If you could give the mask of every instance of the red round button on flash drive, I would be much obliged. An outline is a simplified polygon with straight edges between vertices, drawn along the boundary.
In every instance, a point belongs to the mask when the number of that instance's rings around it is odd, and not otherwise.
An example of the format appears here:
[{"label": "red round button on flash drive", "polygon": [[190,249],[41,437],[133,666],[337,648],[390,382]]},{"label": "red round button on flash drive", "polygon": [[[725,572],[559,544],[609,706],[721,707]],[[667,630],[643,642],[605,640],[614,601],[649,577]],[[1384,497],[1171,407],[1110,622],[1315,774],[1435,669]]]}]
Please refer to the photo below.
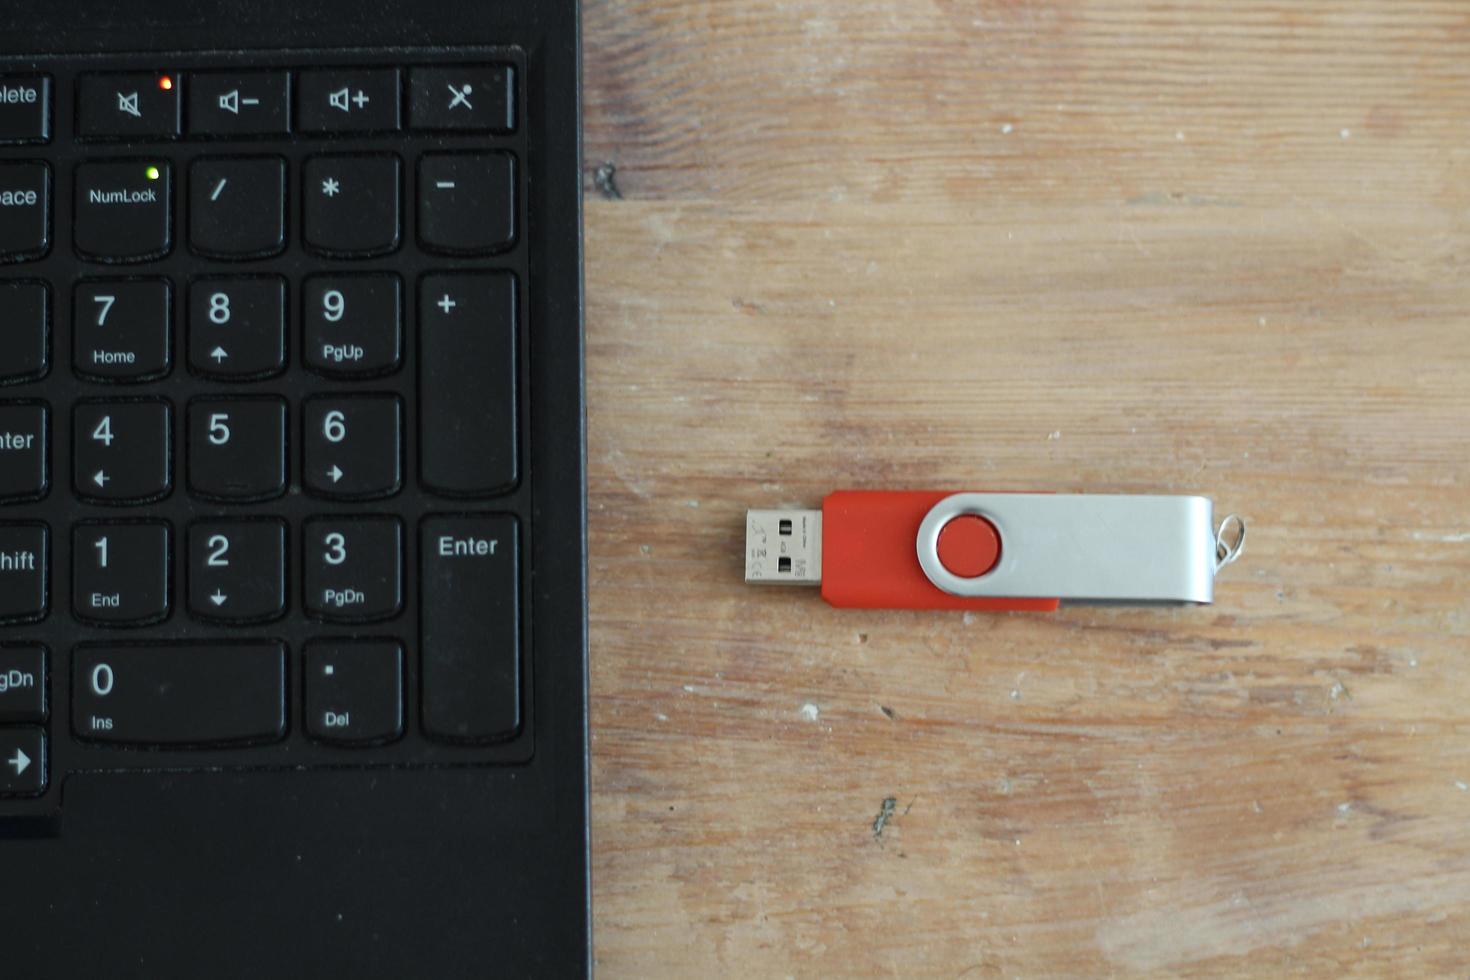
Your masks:
[{"label": "red round button on flash drive", "polygon": [[990,522],[974,514],[966,514],[954,518],[941,529],[937,542],[937,551],[940,562],[950,573],[963,578],[975,578],[986,574],[994,568],[1000,557],[1001,544],[998,532]]}]

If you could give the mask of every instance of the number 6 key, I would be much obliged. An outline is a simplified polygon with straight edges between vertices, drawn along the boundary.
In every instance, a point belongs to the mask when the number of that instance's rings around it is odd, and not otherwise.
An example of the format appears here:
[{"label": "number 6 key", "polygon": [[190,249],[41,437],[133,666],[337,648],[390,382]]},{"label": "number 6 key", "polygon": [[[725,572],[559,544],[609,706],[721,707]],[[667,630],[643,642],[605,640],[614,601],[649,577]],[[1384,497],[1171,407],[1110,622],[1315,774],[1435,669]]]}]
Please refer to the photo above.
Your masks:
[{"label": "number 6 key", "polygon": [[311,492],[322,496],[361,499],[391,496],[400,489],[402,480],[402,404],[398,396],[384,394],[357,396],[326,396],[307,399],[303,407],[304,447],[303,484]]}]

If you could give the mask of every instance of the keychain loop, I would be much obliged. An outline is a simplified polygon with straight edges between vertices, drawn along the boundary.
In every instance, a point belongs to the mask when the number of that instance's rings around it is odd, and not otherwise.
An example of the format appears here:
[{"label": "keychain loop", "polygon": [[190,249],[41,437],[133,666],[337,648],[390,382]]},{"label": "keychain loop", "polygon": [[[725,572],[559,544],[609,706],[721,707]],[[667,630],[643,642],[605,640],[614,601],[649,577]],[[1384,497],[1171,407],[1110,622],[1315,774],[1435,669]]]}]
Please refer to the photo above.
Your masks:
[{"label": "keychain loop", "polygon": [[[1234,562],[1240,557],[1246,541],[1247,525],[1243,518],[1235,513],[1224,518],[1216,534],[1216,573],[1226,566]],[[1233,541],[1227,541],[1227,534],[1233,525],[1238,529],[1238,534],[1233,536]]]}]

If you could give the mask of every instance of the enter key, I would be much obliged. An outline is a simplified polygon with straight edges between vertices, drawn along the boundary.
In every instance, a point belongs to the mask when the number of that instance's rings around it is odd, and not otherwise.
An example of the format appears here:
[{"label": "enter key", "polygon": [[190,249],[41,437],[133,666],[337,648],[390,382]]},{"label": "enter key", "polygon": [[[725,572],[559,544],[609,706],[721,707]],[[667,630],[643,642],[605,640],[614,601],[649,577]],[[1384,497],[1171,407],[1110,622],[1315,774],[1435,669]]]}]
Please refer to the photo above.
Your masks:
[{"label": "enter key", "polygon": [[428,736],[450,740],[485,741],[513,737],[520,728],[520,662],[518,520],[510,515],[428,517],[421,528],[422,596],[422,681],[423,723]]}]

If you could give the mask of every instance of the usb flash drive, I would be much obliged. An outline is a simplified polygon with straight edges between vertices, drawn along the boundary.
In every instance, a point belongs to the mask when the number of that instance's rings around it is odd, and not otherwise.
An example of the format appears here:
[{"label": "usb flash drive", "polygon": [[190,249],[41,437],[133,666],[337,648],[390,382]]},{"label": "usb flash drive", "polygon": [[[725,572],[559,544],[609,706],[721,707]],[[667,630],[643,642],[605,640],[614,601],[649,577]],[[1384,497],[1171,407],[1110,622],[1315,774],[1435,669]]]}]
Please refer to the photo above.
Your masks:
[{"label": "usb flash drive", "polygon": [[1216,572],[1237,558],[1245,540],[1245,523],[1233,514],[1216,529],[1211,500],[1196,496],[840,491],[825,497],[821,510],[749,510],[746,518],[746,583],[820,586],[824,600],[836,607],[884,609],[955,609],[1001,611],[1054,611],[1062,602],[1121,604],[1210,604]]}]

